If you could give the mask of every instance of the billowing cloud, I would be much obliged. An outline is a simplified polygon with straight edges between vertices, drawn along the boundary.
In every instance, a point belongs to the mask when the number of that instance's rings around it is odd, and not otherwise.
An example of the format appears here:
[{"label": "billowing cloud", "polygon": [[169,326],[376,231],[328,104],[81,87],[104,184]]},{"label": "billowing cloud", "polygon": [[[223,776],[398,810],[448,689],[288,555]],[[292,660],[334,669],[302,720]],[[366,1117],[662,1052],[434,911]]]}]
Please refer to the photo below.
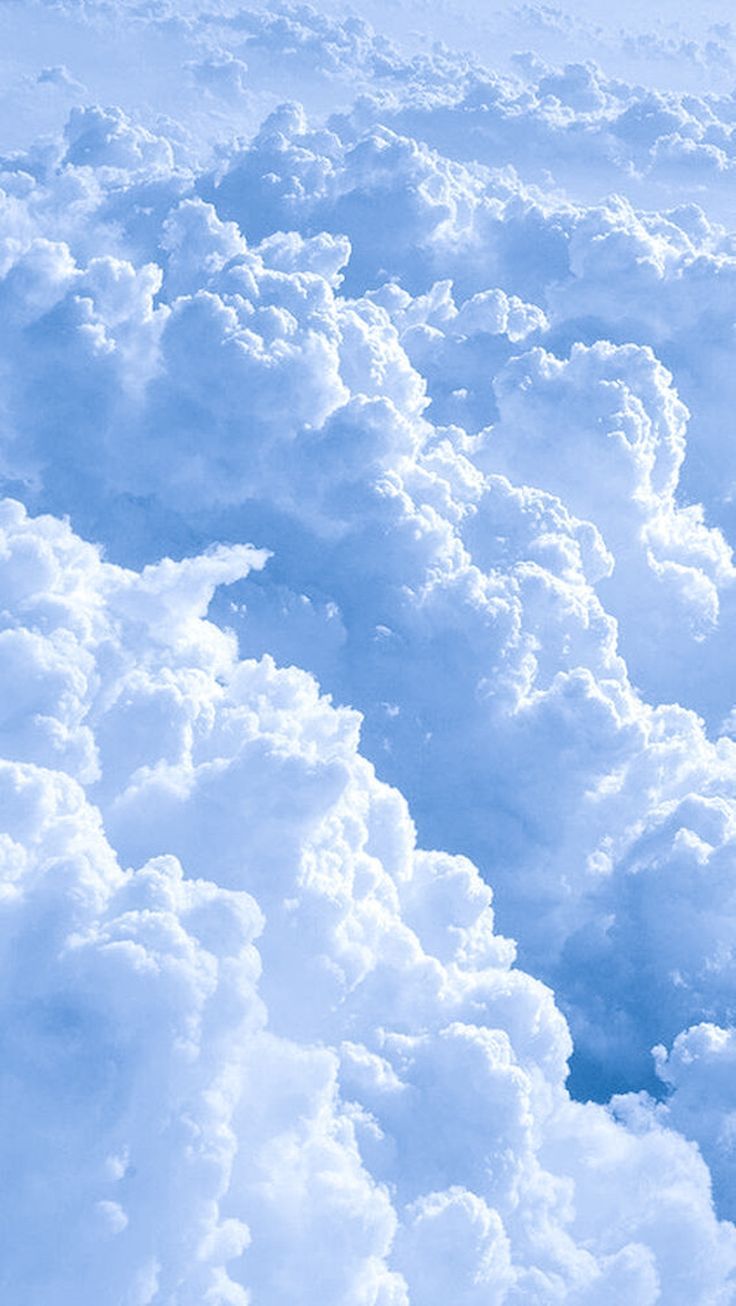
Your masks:
[{"label": "billowing cloud", "polygon": [[[134,110],[124,94],[102,95],[85,59],[44,52],[32,93],[65,98],[66,126],[4,157],[0,169],[0,676],[5,893],[6,1165],[21,1174],[3,1286],[15,1301],[79,1301],[79,1282],[130,1303],[318,1302],[338,1306],[431,1306],[437,1302],[724,1303],[733,1297],[734,1229],[712,1213],[733,1218],[733,854],[736,793],[732,426],[733,108],[729,97],[610,77],[592,57],[560,67],[543,48],[499,70],[440,44],[417,53],[359,18],[334,19],[306,6],[135,11],[117,6],[121,42],[148,42],[155,72],[176,56],[183,72]],[[716,68],[726,29],[687,47],[664,37],[656,61]],[[564,11],[529,9],[524,26],[611,46]]]},{"label": "billowing cloud", "polygon": [[[598,1106],[572,1103],[563,1086],[570,1036],[548,989],[513,966],[514,945],[494,932],[491,891],[466,858],[419,851],[405,802],[357,752],[358,717],[330,704],[307,673],[238,658],[234,640],[204,618],[212,589],[265,560],[242,547],[132,572],[110,565],[55,518],[28,519],[15,502],[2,505],[8,630],[65,645],[66,663],[90,688],[82,715],[99,764],[81,785],[42,729],[33,760],[13,760],[26,741],[6,723],[0,777],[2,791],[4,1120],[0,1149],[19,1179],[5,1217],[9,1248],[1,1275],[18,1300],[76,1301],[82,1279],[99,1300],[157,1301],[285,1301],[418,1304],[440,1301],[451,1278],[458,1301],[614,1301],[625,1289],[637,1302],[719,1300],[736,1272],[736,1234],[713,1218],[707,1172],[695,1148],[654,1118],[644,1133]],[[68,709],[68,685],[48,676],[43,717],[60,723]]]}]

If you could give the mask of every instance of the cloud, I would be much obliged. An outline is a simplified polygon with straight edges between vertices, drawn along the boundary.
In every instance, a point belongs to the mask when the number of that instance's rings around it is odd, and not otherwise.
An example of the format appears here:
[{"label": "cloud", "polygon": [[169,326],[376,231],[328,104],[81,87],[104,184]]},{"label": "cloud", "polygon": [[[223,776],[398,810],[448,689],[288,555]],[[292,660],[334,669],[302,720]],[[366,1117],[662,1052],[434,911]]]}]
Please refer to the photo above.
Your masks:
[{"label": "cloud", "polygon": [[[524,483],[532,483],[559,496],[581,518],[595,522],[615,559],[614,571],[602,587],[601,596],[622,627],[625,653],[632,659],[636,675],[653,684],[658,670],[645,666],[648,656],[658,661],[656,646],[665,643],[676,658],[680,631],[689,629],[689,638],[706,635],[718,623],[720,591],[730,587],[734,575],[730,548],[720,532],[706,527],[701,510],[679,507],[675,497],[686,448],[685,436],[688,413],[672,387],[671,379],[648,347],[618,346],[600,342],[588,349],[575,344],[567,361],[560,362],[539,349],[517,357],[497,374],[494,385],[500,409],[499,420],[487,433],[481,463]],[[636,648],[637,612],[649,612],[644,647]]]},{"label": "cloud", "polygon": [[[227,104],[271,77],[280,95],[310,81],[325,98],[317,116],[292,100],[272,108],[251,138],[216,142],[204,163],[194,135],[150,110],[75,108],[64,132],[2,160],[0,440],[4,485],[19,499],[3,506],[0,739],[7,766],[10,951],[6,960],[13,1141],[47,1119],[53,1183],[34,1213],[43,1157],[29,1160],[17,1212],[47,1257],[7,1269],[29,1296],[73,1300],[83,1263],[102,1301],[112,1265],[129,1301],[314,1301],[399,1306],[445,1301],[718,1302],[732,1292],[733,1230],[713,1218],[710,1165],[720,1212],[732,1214],[728,1077],[733,974],[729,885],[736,778],[729,657],[733,639],[731,388],[733,241],[719,221],[733,165],[729,103],[627,84],[586,59],[562,68],[533,55],[506,78],[446,49],[408,58],[362,22],[292,8],[233,18],[138,16],[149,35],[186,41],[188,74]],[[612,1106],[571,1101],[563,1085],[573,1034],[573,1092]],[[60,1222],[52,1195],[71,1191]],[[71,1085],[52,1103],[50,1079]]]},{"label": "cloud", "polygon": [[242,95],[246,89],[248,82],[248,65],[242,60],[237,58],[229,51],[225,50],[199,61],[190,61],[187,67],[195,83],[211,93],[223,95]]},{"label": "cloud", "polygon": [[72,110],[65,130],[66,148],[65,161],[78,167],[111,168],[132,173],[143,171],[148,176],[169,172],[173,165],[173,155],[170,144],[164,137],[156,137],[143,127],[133,126],[120,110],[93,106]]},{"label": "cloud", "polygon": [[697,1139],[721,1190],[730,1195],[727,1199],[729,1212],[733,1180],[734,1151],[733,1122],[729,1087],[731,1080],[734,1055],[734,1032],[703,1021],[678,1034],[669,1052],[661,1044],[653,1049],[657,1073],[667,1086],[670,1093],[665,1108],[659,1107],[662,1116],[688,1137]]},{"label": "cloud", "polygon": [[[54,508],[73,502],[75,517],[118,549],[144,558],[168,531],[176,548],[243,531],[276,554],[272,571],[239,584],[224,620],[235,622],[244,651],[310,666],[339,697],[366,712],[365,744],[384,774],[407,791],[426,836],[474,856],[502,888],[502,909],[529,962],[571,1002],[579,1054],[597,1083],[630,1087],[649,1072],[649,1047],[678,1033],[668,1022],[630,1024],[628,1054],[595,1044],[608,998],[603,975],[580,1004],[568,955],[601,911],[601,879],[611,875],[658,808],[709,788],[721,765],[696,719],[689,712],[652,708],[634,690],[621,652],[651,685],[662,684],[656,641],[668,641],[673,675],[685,682],[720,623],[728,639],[731,560],[723,537],[676,497],[686,444],[686,413],[668,373],[646,346],[576,345],[561,359],[544,346],[557,328],[541,307],[495,286],[465,291],[429,278],[449,238],[430,224],[423,254],[421,231],[444,190],[456,225],[470,199],[488,222],[492,204],[469,174],[400,138],[372,133],[343,157],[336,136],[314,133],[293,105],[279,112],[212,191],[244,195],[242,169],[272,167],[274,150],[294,160],[306,181],[292,189],[299,212],[319,182],[343,217],[346,193],[375,197],[388,178],[378,140],[411,178],[425,177],[426,195],[400,217],[415,273],[430,284],[418,295],[392,281],[359,296],[349,293],[352,243],[335,233],[271,233],[255,246],[210,201],[170,190],[162,218],[149,214],[151,262],[83,250],[73,229],[68,243],[39,237],[17,250],[6,278],[8,466]],[[493,217],[493,231],[516,222],[527,249],[529,216],[543,233],[552,214],[522,204],[510,180],[504,219]],[[70,690],[64,728],[90,774],[96,765],[89,741],[76,724],[85,690]],[[134,720],[163,711],[168,694],[157,690],[129,708]],[[325,166],[297,140],[334,153],[353,190]],[[174,799],[163,771],[152,802],[161,819]],[[122,787],[109,794],[121,811],[144,798]],[[63,672],[44,647],[40,685]],[[632,930],[620,947],[643,959],[646,943]],[[38,762],[37,730],[35,725],[22,756]],[[575,228],[585,218],[565,207],[563,221]],[[361,226],[353,222],[351,240],[366,249]],[[28,656],[13,635],[16,668]],[[151,851],[135,847],[125,855],[142,861]],[[479,250],[475,282],[489,261]],[[550,768],[561,748],[567,765]],[[389,185],[407,184],[395,168]]]},{"label": "cloud", "polygon": [[42,68],[37,80],[39,84],[57,86],[76,94],[83,93],[86,88],[75,78],[63,63]]},{"label": "cloud", "polygon": [[[21,1303],[43,1294],[76,1301],[82,1278],[105,1301],[114,1269],[115,1292],[142,1303],[175,1291],[182,1300],[304,1299],[317,1302],[432,1303],[452,1270],[458,1300],[613,1300],[625,1287],[640,1302],[708,1300],[727,1290],[736,1262],[733,1230],[712,1217],[707,1171],[694,1148],[656,1121],[643,1135],[598,1107],[571,1103],[563,1086],[570,1036],[548,989],[513,966],[513,945],[493,931],[492,893],[467,859],[418,851],[406,804],[357,752],[357,714],[333,707],[305,672],[238,658],[234,641],[204,617],[212,588],[264,559],[240,548],[132,573],[110,564],[53,517],[32,519],[7,500],[2,506],[10,611],[24,631],[43,617],[68,638],[67,661],[94,673],[85,719],[98,747],[101,769],[85,793],[54,756],[15,762],[12,732],[3,740],[3,989],[6,1123],[0,1147],[20,1179],[6,1217],[13,1251],[2,1268]],[[48,690],[60,716],[68,691],[59,683]]]}]

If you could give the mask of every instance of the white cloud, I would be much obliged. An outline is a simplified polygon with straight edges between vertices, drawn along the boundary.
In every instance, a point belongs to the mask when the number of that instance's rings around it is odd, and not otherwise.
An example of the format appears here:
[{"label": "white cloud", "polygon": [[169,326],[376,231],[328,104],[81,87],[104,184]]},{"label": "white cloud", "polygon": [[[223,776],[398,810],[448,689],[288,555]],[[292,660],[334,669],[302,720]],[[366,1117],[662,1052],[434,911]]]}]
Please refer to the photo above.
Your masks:
[{"label": "white cloud", "polygon": [[[145,32],[155,74],[171,58],[188,72],[137,107],[76,107],[65,130],[3,160],[0,172],[0,472],[16,499],[1,509],[0,656],[6,879],[7,1165],[24,1169],[14,1228],[34,1229],[5,1273],[32,1300],[76,1301],[82,1265],[98,1301],[114,1278],[127,1302],[319,1301],[324,1306],[430,1306],[434,1302],[724,1302],[733,1294],[733,1231],[712,1216],[709,1163],[721,1212],[733,1212],[729,1077],[734,963],[730,887],[736,778],[730,664],[733,631],[732,238],[725,225],[733,158],[730,102],[613,80],[587,57],[564,68],[532,55],[503,77],[446,48],[408,56],[358,19],[333,20],[308,7],[182,15],[173,9],[117,16],[122,45]],[[574,1091],[617,1097],[610,1109],[570,1101],[562,1085],[571,1045],[562,1009],[575,1039]],[[270,111],[252,137],[224,142],[256,109]],[[520,951],[494,930],[489,882]],[[41,1119],[45,1133],[21,1166],[17,1149]],[[580,37],[581,26],[545,10],[543,23]],[[45,52],[47,83],[68,85]]]},{"label": "white cloud", "polygon": [[[348,300],[338,282],[349,248],[339,237],[271,236],[255,249],[204,200],[188,199],[173,206],[163,221],[159,247],[163,270],[100,254],[80,268],[59,242],[32,249],[5,281],[18,306],[8,404],[24,432],[7,454],[52,486],[51,503],[65,502],[73,484],[78,513],[102,503],[92,523],[119,547],[130,538],[130,497],[145,487],[155,535],[182,521],[206,536],[233,510],[276,555],[277,581],[241,585],[235,605],[244,648],[314,665],[336,693],[368,711],[367,744],[385,772],[406,789],[433,838],[473,853],[503,886],[503,908],[535,967],[575,991],[560,952],[599,909],[599,879],[589,868],[614,866],[653,809],[709,784],[713,761],[699,727],[687,714],[651,712],[634,693],[617,647],[616,615],[638,671],[658,666],[649,649],[656,623],[685,670],[700,654],[696,638],[715,626],[732,564],[724,541],[674,499],[685,441],[685,414],[665,371],[647,348],[576,347],[564,362],[527,341],[550,331],[542,310],[495,288],[457,299],[447,281],[416,297],[394,285]],[[176,827],[179,787],[164,749],[153,795],[115,779],[119,810],[145,801]],[[56,747],[76,748],[90,775],[96,763],[72,696]],[[450,403],[495,421],[477,436],[429,422]],[[133,721],[166,711],[170,690],[137,688],[125,711]],[[640,1066],[652,1042],[677,1032],[664,1025],[649,1035],[632,1029],[632,1064]],[[593,1046],[586,1026],[606,996],[594,985],[575,1032]],[[108,722],[100,730],[111,759],[127,755]],[[691,761],[659,775],[658,749]],[[23,756],[39,761],[50,744],[29,735]],[[74,479],[57,479],[60,443]],[[561,746],[568,764],[550,774],[550,759]],[[291,110],[279,119],[304,133],[304,122]],[[637,613],[644,604],[650,621],[637,640]],[[546,459],[550,430],[560,424],[560,437]],[[45,648],[41,684],[54,677]],[[58,355],[56,320],[68,323]],[[152,850],[135,847],[125,854],[139,861]],[[467,377],[466,397],[447,389]]]},{"label": "white cloud", "polygon": [[[15,590],[6,596],[21,630],[44,619],[69,636],[68,661],[87,668],[77,645],[85,639],[95,688],[85,715],[99,747],[101,778],[90,782],[96,808],[62,766],[9,760],[1,762],[5,925],[2,950],[6,1121],[0,1148],[20,1177],[6,1221],[13,1250],[2,1266],[21,1303],[41,1294],[76,1302],[81,1278],[105,1301],[114,1271],[115,1292],[142,1303],[173,1292],[182,1301],[308,1300],[323,1303],[433,1303],[451,1274],[458,1300],[613,1301],[624,1288],[637,1302],[717,1300],[736,1270],[736,1235],[712,1215],[707,1172],[692,1146],[654,1121],[646,1134],[616,1123],[603,1108],[571,1103],[562,1087],[570,1037],[548,989],[512,966],[513,948],[494,933],[490,891],[467,859],[418,852],[406,805],[357,752],[357,717],[329,704],[306,673],[238,659],[233,641],[203,618],[211,589],[263,559],[240,548],[134,573],[109,565],[54,518],[30,519],[10,502],[3,509]],[[6,732],[3,754],[12,759],[15,740]],[[67,695],[63,684],[55,688],[58,714]]]}]

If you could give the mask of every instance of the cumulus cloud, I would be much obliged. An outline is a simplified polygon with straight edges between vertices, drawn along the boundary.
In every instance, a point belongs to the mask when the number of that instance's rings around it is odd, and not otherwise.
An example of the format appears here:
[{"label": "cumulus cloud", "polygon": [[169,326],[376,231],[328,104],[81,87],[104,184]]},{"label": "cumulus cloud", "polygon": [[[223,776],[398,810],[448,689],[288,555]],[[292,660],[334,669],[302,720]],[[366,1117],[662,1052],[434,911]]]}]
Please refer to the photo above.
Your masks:
[{"label": "cumulus cloud", "polygon": [[[80,1275],[100,1302],[111,1287],[130,1303],[312,1300],[342,1306],[430,1306],[435,1302],[725,1302],[733,1295],[734,1231],[712,1213],[732,1216],[733,858],[736,763],[729,661],[734,629],[731,409],[733,239],[726,221],[734,155],[731,101],[611,78],[590,57],[564,66],[526,55],[504,75],[444,46],[409,55],[361,19],[333,19],[308,6],[180,14],[173,8],[116,17],[159,49],[183,48],[186,85],[217,122],[201,151],[206,119],[99,101],[74,107],[63,130],[3,158],[0,169],[0,470],[3,479],[0,656],[6,888],[7,1165],[22,1172],[5,1292],[79,1302]],[[252,106],[270,83],[259,129],[225,141],[231,106]],[[39,1119],[44,1124],[37,1151],[19,1155]],[[571,31],[562,14],[538,11],[540,23]],[[40,78],[69,90],[60,64]]]},{"label": "cumulus cloud", "polygon": [[[19,633],[38,626],[67,641],[67,662],[92,684],[83,717],[98,749],[99,771],[76,781],[44,740],[33,760],[14,759],[22,743],[9,723],[3,737],[3,983],[6,1121],[0,1148],[20,1178],[6,1216],[9,1252],[1,1274],[18,1301],[77,1300],[82,1280],[101,1301],[115,1299],[244,1302],[251,1300],[418,1304],[440,1301],[450,1274],[458,1301],[614,1301],[624,1289],[638,1302],[718,1300],[736,1272],[736,1234],[713,1218],[707,1172],[695,1148],[655,1119],[643,1134],[601,1108],[571,1103],[563,1086],[570,1036],[549,990],[513,966],[514,945],[494,932],[491,891],[467,859],[419,851],[406,804],[357,752],[357,714],[333,707],[305,672],[239,659],[233,638],[204,618],[213,588],[265,560],[241,547],[133,573],[107,563],[55,518],[28,519],[17,503],[4,502],[3,527],[10,585],[3,599]],[[45,715],[62,719],[69,691],[50,680]]]},{"label": "cumulus cloud", "polygon": [[[138,514],[133,557],[150,556],[152,541],[170,535],[176,546],[243,529],[275,552],[274,576],[240,585],[233,612],[245,650],[311,666],[340,697],[366,711],[366,744],[386,775],[404,787],[431,839],[468,851],[504,888],[502,907],[530,962],[574,999],[563,949],[600,909],[600,868],[612,868],[658,806],[708,786],[715,761],[701,727],[689,713],[651,709],[634,692],[620,650],[631,659],[635,676],[656,682],[658,642],[667,639],[681,684],[719,623],[733,571],[725,539],[676,498],[686,444],[686,412],[665,369],[648,346],[577,345],[562,359],[534,341],[554,342],[554,327],[544,308],[493,285],[470,293],[430,277],[449,237],[432,226],[424,252],[415,223],[447,189],[455,216],[499,207],[467,173],[405,140],[372,132],[346,152],[335,133],[314,131],[293,105],[270,118],[250,150],[238,151],[207,199],[164,182],[169,208],[148,214],[150,263],[140,263],[125,232],[117,238],[128,256],[87,252],[72,228],[65,242],[37,235],[10,247],[4,287],[8,305],[7,468],[56,509],[73,503],[75,516],[119,551],[131,548],[131,513]],[[356,296],[346,277],[365,242],[355,218],[345,236],[271,232],[253,246],[227,211],[236,211],[276,152],[303,170],[289,211],[302,217],[317,195],[320,217],[349,214],[345,197],[405,186],[418,168],[428,178],[420,207],[398,216],[413,235],[411,273],[429,284],[420,294],[392,282]],[[141,150],[159,148],[115,116],[90,120],[105,147],[94,178],[138,195]],[[575,1032],[609,1075],[611,1059],[588,1030],[597,1003],[607,1002],[604,982],[590,989],[591,1012],[575,1012]],[[494,225],[552,222],[549,214],[521,206],[512,180]],[[631,1066],[647,1064],[650,1042],[678,1032],[632,1027]],[[568,762],[551,777],[548,758],[561,746]],[[118,128],[129,153],[106,154]],[[65,163],[88,187],[90,166]],[[674,761],[662,776],[656,759],[662,747]],[[637,614],[645,605],[650,621],[638,632]],[[97,218],[107,238],[107,199]],[[388,173],[379,140],[394,160]]]}]

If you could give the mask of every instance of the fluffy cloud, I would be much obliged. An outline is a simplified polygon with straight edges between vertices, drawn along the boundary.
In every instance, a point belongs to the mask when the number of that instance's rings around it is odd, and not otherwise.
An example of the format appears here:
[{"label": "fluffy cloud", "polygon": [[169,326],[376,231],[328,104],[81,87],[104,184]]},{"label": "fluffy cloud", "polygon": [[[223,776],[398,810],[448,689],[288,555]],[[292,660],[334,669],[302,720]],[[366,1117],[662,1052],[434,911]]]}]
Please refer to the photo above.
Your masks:
[{"label": "fluffy cloud", "polygon": [[[4,1118],[0,1149],[20,1179],[6,1213],[10,1248],[2,1278],[19,1300],[77,1300],[82,1279],[102,1301],[123,1295],[131,1302],[289,1300],[429,1306],[452,1280],[458,1301],[614,1301],[624,1289],[638,1302],[719,1300],[736,1272],[734,1231],[713,1219],[707,1172],[694,1148],[654,1119],[644,1134],[602,1108],[571,1103],[563,1087],[570,1037],[548,990],[513,965],[514,946],[494,932],[490,890],[467,859],[418,851],[406,804],[358,753],[356,714],[330,705],[307,674],[239,659],[232,639],[204,618],[211,591],[264,559],[241,548],[133,573],[110,565],[54,518],[28,519],[16,503],[3,504],[9,585],[4,601],[17,629],[68,635],[67,661],[95,685],[83,717],[98,746],[99,774],[86,777],[87,795],[49,747],[33,760],[13,760],[18,739],[6,728],[2,763]],[[49,684],[46,715],[62,719],[68,694],[63,684]]]},{"label": "fluffy cloud", "polygon": [[[724,539],[675,498],[685,449],[686,413],[666,372],[648,347],[577,346],[562,360],[535,343],[553,330],[542,308],[492,286],[467,295],[444,280],[415,295],[393,283],[350,297],[342,276],[355,262],[350,244],[337,234],[267,234],[256,247],[206,199],[172,199],[159,230],[156,264],[97,253],[85,263],[69,244],[39,236],[15,258],[4,282],[8,305],[7,466],[41,486],[42,500],[57,507],[74,502],[75,518],[136,559],[168,535],[176,547],[246,530],[276,554],[272,572],[239,585],[232,612],[245,650],[311,666],[340,697],[366,711],[365,743],[385,774],[404,788],[428,837],[471,853],[503,889],[502,908],[528,959],[571,1002],[580,1049],[614,1085],[635,1083],[651,1044],[678,1033],[669,1023],[631,1025],[628,1066],[615,1070],[591,1029],[608,1003],[604,983],[588,985],[589,1010],[581,1008],[564,949],[600,911],[600,868],[614,868],[659,806],[707,788],[722,770],[694,717],[646,706],[632,689],[616,638],[638,676],[657,677],[656,642],[667,639],[681,684],[719,620],[732,572]],[[300,167],[303,181],[291,191],[299,208],[332,187],[333,226],[345,215],[345,181],[312,163],[332,151],[355,193],[372,197],[389,176],[375,142],[386,140],[396,188],[418,169],[437,168],[457,213],[473,194],[476,214],[497,205],[467,173],[400,139],[373,133],[344,156],[337,136],[312,132],[302,114],[289,107],[270,120],[250,150],[229,165],[213,197],[248,196],[245,178],[273,165],[274,151]],[[54,735],[92,773],[91,743],[77,722],[86,690],[68,687],[68,713]],[[428,279],[444,237],[436,227],[416,271]],[[43,684],[61,674],[59,655],[43,648]],[[128,710],[141,719],[160,711],[158,692]],[[40,725],[28,726],[24,756],[31,760]],[[441,196],[427,171],[424,211]],[[417,210],[403,217],[418,252]],[[568,761],[551,776],[549,760],[561,748]],[[126,754],[108,723],[109,751]],[[636,616],[643,605],[651,616],[640,633]],[[18,669],[28,654],[8,647]],[[560,432],[547,456],[551,427]],[[360,226],[351,235],[365,252]]]},{"label": "fluffy cloud", "polygon": [[[49,1195],[34,1209],[44,1158],[28,1160],[14,1227],[34,1227],[48,1258],[9,1265],[6,1284],[70,1301],[89,1258],[96,1299],[108,1292],[110,1264],[129,1302],[287,1300],[403,1306],[446,1301],[721,1302],[732,1296],[733,1229],[713,1220],[706,1158],[723,1214],[734,1213],[729,1076],[734,982],[731,878],[736,770],[729,660],[734,633],[731,414],[733,238],[720,222],[732,172],[731,102],[629,85],[586,61],[561,69],[531,55],[507,78],[442,48],[409,59],[359,20],[332,21],[306,6],[266,12],[137,14],[142,31],[186,45],[187,78],[215,116],[268,80],[293,94],[309,83],[316,116],[292,101],[272,108],[256,132],[202,154],[193,126],[90,104],[73,109],[64,132],[3,160],[0,175],[0,471],[15,499],[2,507],[0,748],[7,764],[7,1018],[10,1064],[8,1158],[37,1117],[47,1122]],[[562,1086],[571,1046],[562,1009],[574,1038],[572,1089],[612,1107],[572,1101]],[[501,926],[518,937],[523,971],[493,926],[490,881]],[[50,1077],[71,1087],[52,1102]]]}]

